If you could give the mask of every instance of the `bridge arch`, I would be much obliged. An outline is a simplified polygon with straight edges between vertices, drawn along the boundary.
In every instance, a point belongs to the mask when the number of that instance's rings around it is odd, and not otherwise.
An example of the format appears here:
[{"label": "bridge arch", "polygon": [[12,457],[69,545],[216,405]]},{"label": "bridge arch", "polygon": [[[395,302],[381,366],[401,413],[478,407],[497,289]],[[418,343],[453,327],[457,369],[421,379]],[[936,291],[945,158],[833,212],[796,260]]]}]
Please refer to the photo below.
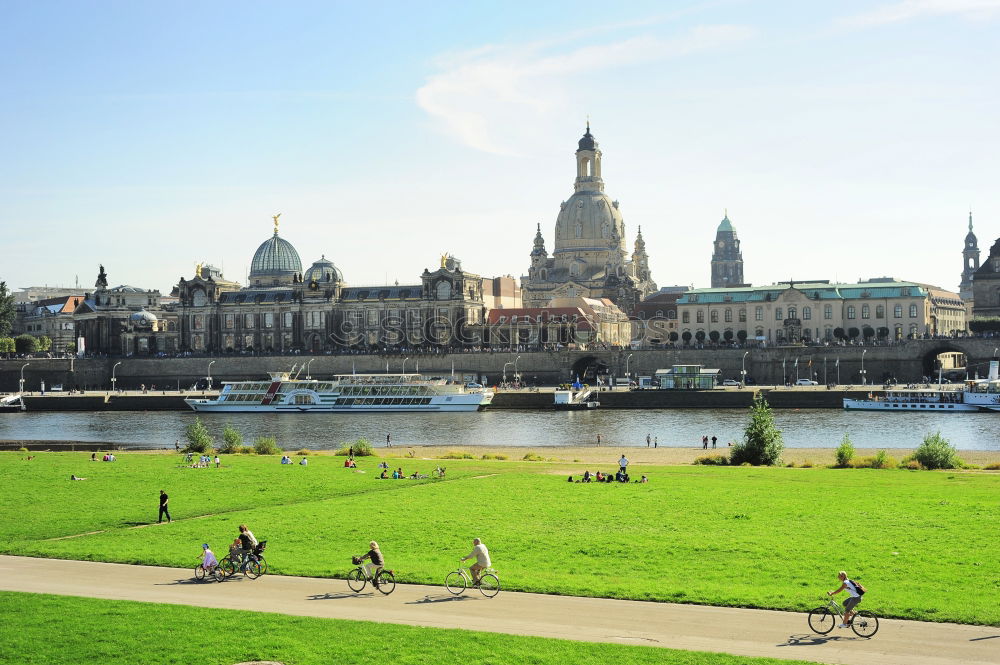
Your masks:
[{"label": "bridge arch", "polygon": [[586,355],[575,361],[572,367],[572,375],[571,380],[575,380],[579,378],[581,382],[591,385],[595,385],[597,376],[599,375],[603,376],[608,374],[610,369],[609,364],[603,359],[594,355]]},{"label": "bridge arch", "polygon": [[922,374],[929,377],[937,377],[938,373],[937,359],[943,354],[957,354],[961,355],[961,361],[957,367],[944,367],[944,374],[950,379],[964,378],[969,357],[967,350],[960,345],[943,340],[939,344],[935,344],[924,350],[921,359]]}]

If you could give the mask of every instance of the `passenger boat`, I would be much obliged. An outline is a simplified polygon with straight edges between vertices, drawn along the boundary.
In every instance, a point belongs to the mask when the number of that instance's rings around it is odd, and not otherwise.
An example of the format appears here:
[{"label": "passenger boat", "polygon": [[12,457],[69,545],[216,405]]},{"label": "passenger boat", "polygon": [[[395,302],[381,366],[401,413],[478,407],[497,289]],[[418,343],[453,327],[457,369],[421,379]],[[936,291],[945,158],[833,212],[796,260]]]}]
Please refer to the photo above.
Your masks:
[{"label": "passenger boat", "polygon": [[225,382],[219,395],[215,399],[189,398],[184,400],[194,411],[205,412],[434,412],[476,411],[483,409],[491,403],[494,393],[476,384],[467,385],[445,377],[427,377],[417,374],[361,374],[337,375],[329,380],[292,378],[287,372],[270,372],[270,381],[247,381]]},{"label": "passenger boat", "polygon": [[963,389],[950,389],[942,387],[935,389],[913,389],[887,390],[869,394],[867,399],[843,398],[843,409],[848,410],[893,411],[900,412],[904,411],[965,412],[994,411],[1000,412],[1000,380],[994,379],[966,381]]}]

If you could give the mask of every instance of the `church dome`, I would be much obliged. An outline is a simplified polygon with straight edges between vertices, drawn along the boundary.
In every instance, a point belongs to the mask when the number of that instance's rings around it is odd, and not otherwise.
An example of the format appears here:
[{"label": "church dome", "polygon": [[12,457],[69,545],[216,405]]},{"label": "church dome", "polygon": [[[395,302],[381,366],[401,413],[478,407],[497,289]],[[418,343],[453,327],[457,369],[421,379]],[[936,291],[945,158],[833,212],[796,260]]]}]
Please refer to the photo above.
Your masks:
[{"label": "church dome", "polygon": [[322,284],[326,282],[343,282],[343,273],[330,261],[326,259],[324,254],[320,259],[314,262],[310,268],[304,275],[303,281],[308,284],[315,279],[317,283]]},{"label": "church dome", "polygon": [[302,271],[300,258],[294,247],[287,241],[279,237],[276,230],[274,235],[258,247],[253,258],[250,269],[250,278],[266,276],[285,276],[298,274]]},{"label": "church dome", "polygon": [[129,319],[133,326],[147,328],[152,326],[157,320],[157,317],[151,313],[143,309],[130,315]]},{"label": "church dome", "polygon": [[625,232],[623,219],[617,202],[602,192],[593,190],[584,190],[575,193],[562,204],[560,212],[557,218],[555,234],[555,252],[618,249],[625,250]]},{"label": "church dome", "polygon": [[585,133],[578,143],[578,150],[597,150],[598,144],[595,138],[590,132],[589,121]]}]

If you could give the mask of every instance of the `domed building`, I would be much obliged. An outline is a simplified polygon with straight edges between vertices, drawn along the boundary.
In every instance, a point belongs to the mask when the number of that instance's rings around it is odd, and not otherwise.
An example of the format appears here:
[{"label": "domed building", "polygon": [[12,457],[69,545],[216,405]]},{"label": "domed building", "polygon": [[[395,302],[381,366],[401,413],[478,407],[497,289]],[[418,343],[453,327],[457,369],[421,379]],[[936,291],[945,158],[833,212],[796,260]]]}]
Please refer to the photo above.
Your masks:
[{"label": "domed building", "polygon": [[314,262],[310,268],[305,274],[303,281],[311,287],[314,283],[318,285],[337,283],[343,282],[343,275],[339,269],[330,261],[323,254],[320,259]]},{"label": "domed building", "polygon": [[256,251],[252,260],[248,277],[250,285],[255,287],[286,286],[294,283],[300,279],[302,271],[302,264],[298,253],[292,244],[278,235],[277,221],[275,227],[273,236],[260,245]]},{"label": "domed building", "polygon": [[551,257],[547,254],[540,224],[537,228],[528,275],[522,279],[523,298],[526,307],[542,307],[555,298],[608,298],[625,311],[630,311],[636,303],[657,290],[650,274],[644,240],[639,229],[631,258],[628,252],[625,226],[619,203],[605,193],[602,175],[602,154],[588,124],[586,131],[578,143],[576,154],[576,176],[573,195],[561,204],[555,227],[554,249]]}]

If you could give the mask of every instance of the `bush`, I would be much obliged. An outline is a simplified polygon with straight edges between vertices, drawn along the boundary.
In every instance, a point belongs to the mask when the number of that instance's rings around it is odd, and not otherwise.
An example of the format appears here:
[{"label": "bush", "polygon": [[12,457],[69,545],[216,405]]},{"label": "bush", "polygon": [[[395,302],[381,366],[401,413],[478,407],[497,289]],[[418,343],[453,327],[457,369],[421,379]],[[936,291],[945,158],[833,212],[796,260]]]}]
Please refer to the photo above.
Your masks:
[{"label": "bush", "polygon": [[[480,458],[483,460],[505,460],[509,458],[505,455],[497,454],[485,454]],[[574,461],[579,461],[578,459]]]},{"label": "bush", "polygon": [[185,437],[188,443],[183,452],[200,453],[204,454],[209,452],[213,446],[213,440],[205,426],[197,415],[196,420],[185,429]]},{"label": "bush", "polygon": [[905,460],[899,464],[899,468],[903,469],[912,470],[922,470],[923,466],[917,460],[911,459],[909,460]]},{"label": "bush", "polygon": [[839,446],[836,451],[836,467],[843,468],[849,467],[852,460],[855,454],[855,449],[847,433],[845,433]]},{"label": "bush", "polygon": [[352,443],[341,443],[341,447],[334,454],[338,456],[347,456],[351,455],[352,449],[354,457],[365,457],[375,455],[371,444],[366,438],[361,438]]},{"label": "bush", "polygon": [[222,434],[223,444],[218,450],[219,453],[230,454],[237,452],[243,445],[243,437],[241,433],[233,427],[230,423],[225,423]]},{"label": "bush", "polygon": [[253,446],[240,446],[235,452],[242,454],[254,454],[255,450]]},{"label": "bush", "polygon": [[532,452],[530,452],[523,456],[522,461],[545,461],[544,457],[539,455]]},{"label": "bush", "polygon": [[733,446],[730,455],[730,464],[735,465],[749,464],[770,466],[780,464],[780,457],[784,446],[780,431],[776,427],[771,410],[765,398],[758,392],[755,396],[751,408],[751,417],[744,433],[744,441]]},{"label": "bush", "polygon": [[872,468],[881,469],[888,469],[895,468],[898,464],[896,460],[889,455],[885,449],[877,450],[877,452],[873,460]]},{"label": "bush", "polygon": [[273,437],[258,437],[254,442],[253,449],[256,454],[261,455],[275,455],[284,452],[281,448],[277,446],[276,439]]},{"label": "bush", "polygon": [[696,458],[693,462],[694,465],[707,465],[724,466],[729,464],[729,459],[723,455],[712,455],[708,456],[701,456]]},{"label": "bush", "polygon": [[810,460],[805,460],[798,465],[799,468],[812,468],[814,467],[814,463]]},{"label": "bush", "polygon": [[948,469],[961,468],[963,464],[962,460],[958,458],[956,449],[938,433],[925,435],[921,444],[913,454],[911,458],[917,460],[925,469]]},{"label": "bush", "polygon": [[982,468],[985,470],[1000,470],[1000,463],[991,463],[986,465]]},{"label": "bush", "polygon": [[311,450],[304,448],[298,450],[295,454],[301,456],[307,456],[311,454]]},{"label": "bush", "polygon": [[438,457],[440,459],[474,459],[474,456],[468,452],[456,450],[451,450],[446,452]]}]

